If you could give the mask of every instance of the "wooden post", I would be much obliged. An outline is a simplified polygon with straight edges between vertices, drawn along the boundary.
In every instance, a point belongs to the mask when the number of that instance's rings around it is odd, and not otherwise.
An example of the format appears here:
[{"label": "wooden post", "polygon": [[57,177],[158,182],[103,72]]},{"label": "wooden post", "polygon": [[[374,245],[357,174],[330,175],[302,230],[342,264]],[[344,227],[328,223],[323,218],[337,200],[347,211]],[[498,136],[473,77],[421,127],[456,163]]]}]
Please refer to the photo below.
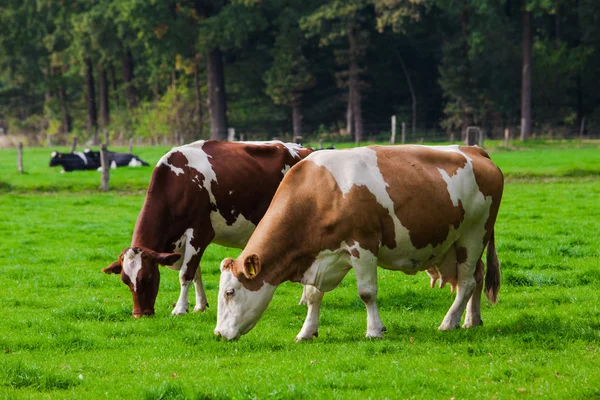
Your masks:
[{"label": "wooden post", "polygon": [[244,134],[240,134],[240,141],[244,141]]},{"label": "wooden post", "polygon": [[321,149],[319,150],[323,149],[323,139],[319,139],[318,144],[318,149]]},{"label": "wooden post", "polygon": [[509,147],[510,133],[509,129],[507,128],[505,128],[504,135],[504,145],[507,149]]},{"label": "wooden post", "polygon": [[480,141],[482,137],[482,133],[479,127],[473,126],[469,126],[466,130],[466,138],[465,143],[467,146],[471,146],[476,144],[480,146],[481,146],[481,142]]},{"label": "wooden post", "polygon": [[396,130],[396,116],[394,115],[392,115],[391,120],[391,132],[390,145],[394,145],[395,144]]},{"label": "wooden post", "polygon": [[76,149],[77,145],[77,138],[74,134],[72,139],[71,154],[72,152],[73,154]]},{"label": "wooden post", "polygon": [[405,122],[402,122],[401,127],[401,144],[405,144],[406,140],[406,127]]},{"label": "wooden post", "polygon": [[105,143],[108,147],[109,141],[109,134],[107,129],[105,127],[103,134],[104,132],[104,145]]},{"label": "wooden post", "polygon": [[128,152],[130,154],[132,154],[133,140],[133,138],[131,138],[129,139]]},{"label": "wooden post", "polygon": [[20,142],[18,143],[17,152],[17,165],[18,171],[21,175],[22,174],[24,173],[23,164],[23,146],[22,142]]},{"label": "wooden post", "polygon": [[235,141],[235,128],[228,128],[227,139],[228,142],[232,142]]},{"label": "wooden post", "polygon": [[102,143],[100,152],[101,154],[101,167],[102,171],[101,180],[101,190],[105,192],[109,190],[109,176],[110,174],[107,150],[107,145]]}]

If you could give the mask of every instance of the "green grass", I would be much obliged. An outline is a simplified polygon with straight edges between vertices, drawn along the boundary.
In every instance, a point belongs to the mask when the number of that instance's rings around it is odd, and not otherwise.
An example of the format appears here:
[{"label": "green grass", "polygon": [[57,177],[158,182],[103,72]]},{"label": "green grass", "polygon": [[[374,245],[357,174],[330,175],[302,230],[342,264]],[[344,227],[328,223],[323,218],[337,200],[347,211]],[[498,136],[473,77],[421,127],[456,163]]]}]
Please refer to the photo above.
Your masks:
[{"label": "green grass", "polygon": [[[139,398],[143,399],[350,398],[532,398],[580,399],[600,398],[600,245],[600,167],[598,146],[578,148],[541,143],[518,151],[492,147],[492,157],[508,175],[495,237],[503,268],[503,284],[497,306],[483,302],[483,328],[438,333],[437,328],[454,298],[448,289],[430,289],[425,273],[413,277],[380,269],[379,305],[382,319],[388,330],[383,340],[365,340],[366,316],[352,273],[323,300],[319,337],[310,343],[293,343],[305,317],[306,308],[297,304],[302,287],[288,282],[277,289],[274,299],[256,328],[237,342],[225,342],[214,337],[220,259],[240,251],[211,245],[203,260],[203,273],[210,307],[206,313],[170,317],[171,306],[179,292],[177,273],[163,268],[155,318],[132,319],[130,291],[115,277],[101,272],[128,244],[152,168],[116,170],[110,193],[98,193],[99,175],[94,172],[63,174],[47,167],[49,149],[27,149],[28,176],[17,176],[12,151],[0,151],[0,251],[0,399]],[[167,148],[138,148],[137,154],[153,165]],[[589,171],[582,175],[568,172],[575,170]]]}]

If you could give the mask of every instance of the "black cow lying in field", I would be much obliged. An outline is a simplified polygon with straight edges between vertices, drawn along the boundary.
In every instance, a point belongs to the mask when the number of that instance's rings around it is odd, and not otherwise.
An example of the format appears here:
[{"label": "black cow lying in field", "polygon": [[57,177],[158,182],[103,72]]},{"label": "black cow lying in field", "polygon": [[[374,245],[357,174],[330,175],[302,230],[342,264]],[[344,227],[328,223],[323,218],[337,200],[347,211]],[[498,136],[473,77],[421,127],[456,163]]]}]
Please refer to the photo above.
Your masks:
[{"label": "black cow lying in field", "polygon": [[62,153],[54,151],[51,155],[49,166],[51,167],[56,166],[62,166],[64,171],[68,172],[76,170],[92,170],[97,169],[100,165],[100,159],[97,152],[94,156],[93,152],[84,152]]},{"label": "black cow lying in field", "polygon": [[[101,168],[100,152],[93,151],[87,148],[84,152],[63,153],[53,152],[51,158],[49,165],[51,167],[61,165],[64,171],[68,172],[76,170],[91,170]],[[123,166],[130,166],[134,167],[141,166],[146,166],[150,165],[134,155],[129,153],[107,152],[110,168],[115,168]]]}]

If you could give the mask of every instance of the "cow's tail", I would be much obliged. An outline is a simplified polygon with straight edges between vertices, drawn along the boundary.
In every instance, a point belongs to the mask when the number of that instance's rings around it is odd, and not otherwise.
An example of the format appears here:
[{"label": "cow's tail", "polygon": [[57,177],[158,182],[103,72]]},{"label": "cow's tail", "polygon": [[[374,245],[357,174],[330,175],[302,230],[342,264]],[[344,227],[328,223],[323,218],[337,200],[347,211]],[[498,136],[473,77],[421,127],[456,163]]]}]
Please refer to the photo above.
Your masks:
[{"label": "cow's tail", "polygon": [[487,247],[487,254],[486,259],[487,269],[485,277],[485,292],[486,296],[492,304],[496,303],[500,287],[501,277],[501,265],[496,252],[494,236],[494,231],[492,231]]}]

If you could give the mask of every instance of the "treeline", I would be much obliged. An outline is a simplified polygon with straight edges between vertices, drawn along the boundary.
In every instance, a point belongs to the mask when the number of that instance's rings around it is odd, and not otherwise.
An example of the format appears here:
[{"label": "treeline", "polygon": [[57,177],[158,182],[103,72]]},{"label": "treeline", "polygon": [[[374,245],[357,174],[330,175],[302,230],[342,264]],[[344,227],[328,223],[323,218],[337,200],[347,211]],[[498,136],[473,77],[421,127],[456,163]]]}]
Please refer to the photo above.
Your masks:
[{"label": "treeline", "polygon": [[146,138],[153,141],[186,142],[200,138],[226,139],[229,126],[247,138],[306,136],[364,138],[387,134],[391,114],[406,123],[408,133],[458,134],[472,124],[483,128],[488,136],[498,136],[508,127],[525,140],[532,134],[597,134],[600,126],[600,1],[594,0],[92,0],[4,0],[0,6],[0,127],[4,133],[27,136],[31,142],[66,142],[72,134],[98,144],[104,130],[115,140]]}]

